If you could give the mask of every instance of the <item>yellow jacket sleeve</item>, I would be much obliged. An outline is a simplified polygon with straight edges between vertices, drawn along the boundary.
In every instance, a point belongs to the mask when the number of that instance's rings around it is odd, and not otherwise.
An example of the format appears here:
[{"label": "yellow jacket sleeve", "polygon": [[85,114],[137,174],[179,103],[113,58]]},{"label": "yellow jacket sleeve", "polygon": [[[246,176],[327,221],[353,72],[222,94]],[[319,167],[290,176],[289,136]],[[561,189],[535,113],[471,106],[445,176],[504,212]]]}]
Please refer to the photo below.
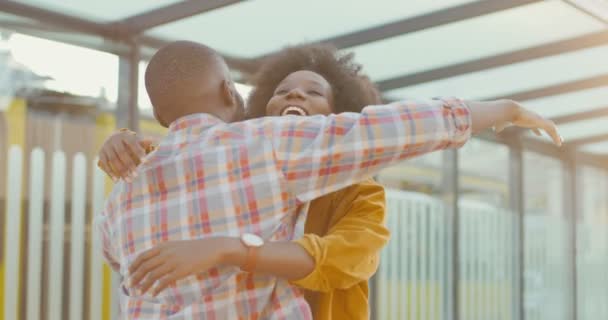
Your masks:
[{"label": "yellow jacket sleeve", "polygon": [[337,218],[332,222],[325,236],[308,233],[301,239],[295,240],[315,259],[315,269],[306,277],[291,283],[303,288],[315,291],[326,292],[337,289],[347,289],[363,281],[367,281],[375,272],[378,266],[380,250],[385,246],[389,238],[389,231],[385,225],[385,195],[383,187],[371,179],[362,183],[354,185],[336,193],[331,209],[338,210],[331,215]]}]

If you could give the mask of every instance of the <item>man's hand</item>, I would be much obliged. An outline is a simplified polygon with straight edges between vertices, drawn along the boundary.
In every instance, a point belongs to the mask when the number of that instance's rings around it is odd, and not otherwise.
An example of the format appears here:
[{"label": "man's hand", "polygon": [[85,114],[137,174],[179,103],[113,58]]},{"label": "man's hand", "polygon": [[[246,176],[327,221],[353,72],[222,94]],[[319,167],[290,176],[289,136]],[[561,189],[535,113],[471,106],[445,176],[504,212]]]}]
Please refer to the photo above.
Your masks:
[{"label": "man's hand", "polygon": [[532,129],[535,134],[541,135],[541,131],[545,131],[555,144],[559,146],[563,143],[563,138],[559,135],[557,127],[553,121],[546,119],[539,115],[525,108],[515,101],[509,100],[498,100],[494,101],[468,101],[467,104],[470,108],[473,121],[473,132],[479,132],[492,126],[497,133],[512,125],[528,129]]},{"label": "man's hand", "polygon": [[546,119],[539,115],[523,107],[516,102],[510,101],[516,105],[516,107],[513,120],[509,122],[498,122],[495,126],[495,131],[498,133],[512,125],[527,129],[531,129],[538,136],[542,136],[541,130],[546,132],[556,145],[560,146],[563,142],[563,138],[559,135],[557,127],[553,121]]},{"label": "man's hand", "polygon": [[154,297],[161,291],[177,281],[186,277],[203,272],[221,263],[225,252],[225,241],[231,241],[224,237],[215,237],[196,240],[167,241],[139,255],[129,268],[130,278],[128,284],[129,287],[135,287],[139,286],[142,294],[148,291],[154,283],[158,282],[151,292]]},{"label": "man's hand", "polygon": [[109,137],[104,143],[99,153],[99,159],[98,166],[112,178],[115,182],[121,178],[129,182],[134,178],[136,167],[140,164],[142,159],[146,156],[146,149],[150,147],[151,141],[141,138],[133,132],[127,130],[121,129]]}]

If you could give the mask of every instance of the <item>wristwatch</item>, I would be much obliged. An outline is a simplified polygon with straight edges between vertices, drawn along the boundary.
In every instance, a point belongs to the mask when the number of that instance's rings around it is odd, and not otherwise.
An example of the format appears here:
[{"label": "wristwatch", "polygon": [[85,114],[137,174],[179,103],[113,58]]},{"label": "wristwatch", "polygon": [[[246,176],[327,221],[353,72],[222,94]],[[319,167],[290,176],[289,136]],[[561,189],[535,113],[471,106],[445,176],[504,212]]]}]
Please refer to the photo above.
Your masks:
[{"label": "wristwatch", "polygon": [[247,249],[247,254],[245,262],[240,269],[246,272],[253,272],[255,269],[257,261],[259,248],[264,245],[264,240],[257,235],[249,233],[244,233],[246,234],[242,234],[240,239],[243,244]]}]

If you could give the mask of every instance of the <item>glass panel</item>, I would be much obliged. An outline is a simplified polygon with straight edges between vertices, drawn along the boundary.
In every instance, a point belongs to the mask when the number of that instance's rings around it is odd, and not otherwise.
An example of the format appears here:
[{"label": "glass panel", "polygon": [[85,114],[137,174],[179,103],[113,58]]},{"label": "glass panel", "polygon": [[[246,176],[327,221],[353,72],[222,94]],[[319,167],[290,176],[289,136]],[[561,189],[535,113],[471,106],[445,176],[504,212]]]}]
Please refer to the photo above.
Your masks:
[{"label": "glass panel", "polygon": [[604,0],[571,0],[572,3],[578,6],[583,9],[588,11],[594,15],[607,21],[608,21],[608,1]]},{"label": "glass panel", "polygon": [[604,142],[603,142],[586,145],[581,148],[582,151],[593,153],[602,154],[608,154],[608,141]]},{"label": "glass panel", "polygon": [[[580,121],[569,123],[564,124],[559,126],[560,132],[566,143],[569,141],[580,139],[587,137],[604,134],[608,133],[608,117],[604,117],[585,121]],[[532,133],[528,132],[526,134],[535,138],[546,139],[546,137],[538,137]]]},{"label": "glass panel", "polygon": [[460,246],[460,319],[516,319],[516,314],[514,309],[516,293],[516,240],[513,235],[517,216],[508,209],[509,201],[509,149],[505,146],[474,139],[459,150],[459,202],[460,222],[459,226]]},{"label": "glass panel", "polygon": [[[368,44],[354,48],[357,58],[371,75],[373,80],[380,80],[483,57],[577,36],[602,29],[603,25],[561,1],[541,1],[541,2],[468,20]],[[555,23],[555,21],[567,21],[567,23]]]},{"label": "glass panel", "polygon": [[525,199],[524,240],[524,277],[525,281],[524,296],[524,310],[526,319],[547,320],[563,320],[570,319],[572,289],[570,283],[571,276],[570,261],[570,228],[564,212],[563,189],[563,168],[558,160],[526,152],[524,156],[524,195]]},{"label": "glass panel", "polygon": [[117,97],[118,57],[112,54],[19,34],[12,34],[5,44],[9,51],[5,64],[9,66],[14,78],[20,79],[25,78],[20,85],[29,89],[42,88],[83,96],[103,98],[116,103]]},{"label": "glass panel", "polygon": [[575,113],[588,111],[608,106],[608,86],[601,87],[564,94],[551,96],[537,99],[524,101],[525,106],[530,108],[544,116],[552,118],[564,115],[569,115]]},{"label": "glass panel", "polygon": [[577,319],[582,320],[608,319],[608,278],[608,232],[608,196],[608,172],[596,168],[582,167],[581,181],[580,198],[582,211],[578,216],[577,243],[577,272],[578,286],[577,290],[578,314]]},{"label": "glass panel", "polygon": [[[311,0],[304,2],[277,0],[266,0],[262,1],[249,1],[190,18],[151,30],[150,34],[168,38],[200,41],[224,53],[246,57],[258,56],[278,49],[286,45],[319,40],[388,23],[393,21],[468,2],[473,0],[408,1],[394,0],[364,1],[334,0],[330,1],[320,0]],[[238,23],[240,27],[229,27],[229,23]]]},{"label": "glass panel", "polygon": [[400,96],[431,97],[440,95],[453,95],[461,97],[482,99],[501,96],[519,92],[591,77],[608,73],[608,64],[598,64],[597,61],[601,61],[608,56],[608,45],[550,57],[516,64],[508,66],[482,71],[466,75],[431,82],[392,91],[387,92],[387,96],[395,98]]},{"label": "glass panel", "polygon": [[376,276],[376,288],[375,301],[378,319],[414,319],[418,316],[422,319],[445,319],[448,311],[450,293],[450,284],[447,276],[451,264],[447,261],[451,251],[449,245],[450,226],[439,194],[441,189],[442,154],[437,152],[410,160],[388,169],[378,175],[378,181],[387,187],[387,224],[392,233],[392,239],[382,253],[380,268]]},{"label": "glass panel", "polygon": [[441,152],[435,152],[423,156],[414,158],[395,166],[386,169],[378,175],[378,179],[384,186],[400,190],[423,193],[432,196],[439,196],[441,191],[442,181],[441,182],[442,162],[442,156]]},{"label": "glass panel", "polygon": [[485,203],[498,208],[508,208],[509,203],[508,184],[508,163],[509,155],[508,148],[502,145],[490,143],[479,139],[471,139],[459,152],[460,158],[459,162],[460,188],[461,198]]},{"label": "glass panel", "polygon": [[180,0],[154,0],[156,1],[138,0],[121,1],[115,0],[93,1],[67,0],[58,1],[52,0],[15,0],[18,2],[47,9],[80,17],[94,18],[95,20],[106,21],[111,21],[120,19],[175,3],[180,2]]}]

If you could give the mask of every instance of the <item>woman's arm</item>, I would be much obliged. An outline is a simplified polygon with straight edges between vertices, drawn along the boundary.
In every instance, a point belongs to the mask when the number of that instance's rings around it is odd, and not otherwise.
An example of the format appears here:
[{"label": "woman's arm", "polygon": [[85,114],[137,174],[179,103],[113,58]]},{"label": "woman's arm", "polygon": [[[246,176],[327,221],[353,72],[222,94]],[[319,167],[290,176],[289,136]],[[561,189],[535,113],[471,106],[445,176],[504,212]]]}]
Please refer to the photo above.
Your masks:
[{"label": "woman's arm", "polygon": [[307,233],[303,238],[296,240],[315,260],[315,269],[305,277],[292,282],[296,285],[310,290],[326,292],[337,289],[347,289],[362,281],[366,281],[376,272],[379,262],[379,255],[381,250],[387,243],[389,239],[389,231],[385,225],[385,193],[383,187],[371,179],[345,189],[341,194],[340,205],[335,208],[346,213],[329,230],[325,237]]}]

